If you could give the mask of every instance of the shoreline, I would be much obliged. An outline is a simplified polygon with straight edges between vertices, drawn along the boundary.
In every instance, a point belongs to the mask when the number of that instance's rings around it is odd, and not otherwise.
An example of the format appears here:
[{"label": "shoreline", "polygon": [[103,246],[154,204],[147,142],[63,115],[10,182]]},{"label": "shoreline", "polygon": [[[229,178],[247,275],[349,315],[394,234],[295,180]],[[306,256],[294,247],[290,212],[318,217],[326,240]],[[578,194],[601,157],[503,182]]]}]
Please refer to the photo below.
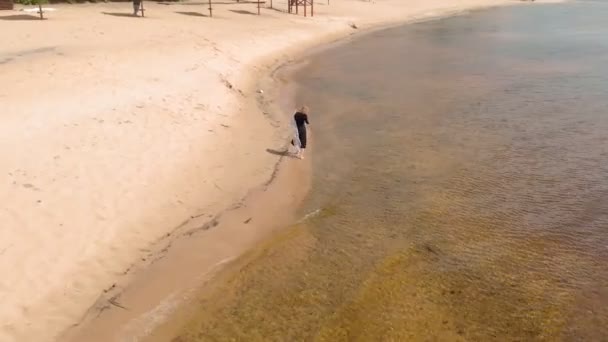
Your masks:
[{"label": "shoreline", "polygon": [[[266,182],[253,188],[244,198],[214,217],[211,223],[216,222],[219,217],[227,217],[225,227],[233,229],[247,225],[253,212],[245,209],[253,203],[263,203],[257,210],[272,210],[285,213],[262,221],[265,226],[257,229],[257,237],[241,246],[237,253],[229,256],[216,256],[213,262],[203,266],[204,271],[191,286],[176,292],[156,292],[164,297],[157,304],[151,307],[141,298],[150,299],[150,294],[142,294],[141,289],[147,287],[144,283],[150,281],[150,275],[155,278],[151,282],[158,282],[167,276],[168,269],[163,270],[143,269],[145,275],[127,283],[127,291],[116,291],[116,295],[136,304],[135,315],[130,305],[128,314],[122,307],[101,306],[88,313],[87,318],[76,327],[65,331],[62,340],[77,342],[86,336],[90,342],[113,340],[124,340],[147,341],[164,341],[173,338],[194,313],[196,308],[189,305],[187,300],[195,300],[203,293],[217,285],[211,282],[219,275],[245,264],[250,252],[255,253],[256,246],[275,236],[281,236],[284,227],[292,225],[300,219],[296,215],[296,210],[304,199],[312,181],[311,176],[312,169],[311,158],[306,158],[304,167],[298,167],[303,161],[293,160],[283,155],[274,166],[274,171]],[[276,63],[262,63],[269,72],[261,81],[249,90],[262,89],[267,93],[258,98],[259,109],[263,112],[272,112],[285,115],[285,121],[290,119],[291,109],[296,107],[293,85],[286,91],[281,91],[280,87],[293,82],[293,75],[307,63],[307,57],[324,50],[334,48],[365,35],[394,27],[459,15],[476,10],[481,10],[511,3],[504,3],[473,8],[450,10],[430,16],[415,17],[404,21],[390,22],[351,32],[341,32],[328,35],[309,46],[288,48],[283,54],[289,56],[288,60]],[[214,242],[207,237],[187,237],[186,246],[172,246],[170,250],[157,248],[169,264],[179,265],[184,253],[194,253],[202,244]],[[295,186],[291,179],[305,179],[305,186]],[[176,249],[180,249],[178,256],[170,253]],[[280,199],[290,198],[287,206]],[[109,314],[109,318],[99,318],[104,314]],[[91,339],[92,332],[96,332],[95,338]],[[269,56],[266,60],[271,60],[275,57]],[[176,238],[183,239],[183,234]],[[197,263],[196,268],[202,268]]]},{"label": "shoreline", "polygon": [[[207,206],[202,210],[181,210],[179,215],[171,214],[174,218],[186,216],[190,218],[177,225],[165,225],[167,219],[159,220],[158,226],[164,225],[164,229],[157,229],[155,241],[151,244],[162,247],[150,248],[150,243],[140,237],[136,239],[139,251],[131,252],[116,257],[118,261],[113,261],[111,271],[106,271],[103,278],[94,278],[97,287],[102,293],[101,297],[95,295],[98,307],[94,306],[88,310],[84,320],[84,330],[88,329],[90,323],[89,319],[95,320],[99,309],[106,315],[113,311],[118,312],[127,311],[119,307],[129,301],[128,293],[120,290],[128,289],[133,295],[149,289],[154,291],[159,289],[153,289],[156,285],[153,281],[149,282],[154,265],[162,265],[167,271],[173,267],[167,256],[162,256],[162,253],[177,253],[176,260],[183,262],[186,257],[192,259],[190,255],[179,254],[189,248],[174,241],[181,239],[174,237],[186,234],[187,238],[182,238],[182,242],[190,245],[191,250],[202,249],[197,243],[211,245],[215,242],[220,242],[226,250],[233,252],[238,249],[237,254],[241,254],[257,242],[270,235],[275,229],[267,227],[264,232],[258,231],[250,232],[251,235],[246,237],[247,243],[239,246],[231,245],[229,233],[238,231],[237,226],[249,225],[237,220],[250,214],[247,210],[254,210],[263,211],[272,206],[246,205],[239,207],[242,202],[247,202],[248,198],[268,196],[265,202],[270,202],[284,195],[285,189],[289,186],[277,185],[279,178],[285,183],[290,183],[288,174],[299,171],[284,165],[293,163],[287,163],[283,160],[271,165],[266,164],[259,167],[254,178],[244,181],[240,181],[234,186],[241,190],[231,191],[220,200],[215,200],[213,194],[220,192],[212,189],[218,185],[214,183],[206,189],[211,196],[203,201]],[[275,106],[275,110],[268,110],[269,114],[259,113],[257,119],[264,118],[266,129],[256,126],[251,136],[261,132],[272,134],[271,138],[266,139],[263,143],[272,142],[276,143],[280,142],[284,132],[281,128],[288,120],[275,113],[283,113],[272,99],[283,98],[276,95],[276,90],[268,90],[274,87],[278,88],[283,80],[268,80],[259,87],[255,79],[262,75],[269,74],[272,79],[277,70],[305,57],[309,54],[314,53],[320,49],[329,48],[373,31],[406,24],[422,20],[430,20],[445,16],[456,15],[464,11],[517,3],[505,1],[499,1],[495,3],[480,0],[467,2],[463,5],[450,7],[440,3],[426,5],[428,8],[410,10],[414,13],[404,17],[392,13],[388,18],[372,17],[367,20],[358,20],[347,17],[331,17],[328,22],[335,21],[329,28],[322,28],[325,12],[326,8],[321,7],[318,12],[319,19],[310,19],[310,23],[305,24],[316,28],[316,32],[305,34],[302,29],[297,37],[289,43],[282,42],[281,48],[276,48],[270,53],[260,52],[262,57],[258,56],[245,62],[241,61],[237,68],[231,65],[227,73],[221,71],[223,66],[218,66],[219,74],[226,76],[217,81],[213,81],[212,85],[219,85],[223,87],[221,93],[229,98],[226,102],[224,108],[231,112],[237,111],[241,114],[232,115],[227,125],[231,126],[237,121],[241,122],[247,120],[247,106],[262,100],[263,105]],[[83,302],[73,303],[68,319],[64,318],[58,321],[51,316],[49,324],[40,326],[39,331],[26,335],[18,326],[5,329],[9,336],[49,338],[48,332],[42,329],[49,328],[65,332],[65,326],[74,322],[74,318],[82,316],[82,310],[88,306]],[[213,257],[223,265],[233,258],[234,253],[222,258],[222,251],[214,251],[212,248],[201,254],[206,254],[205,258]],[[218,262],[209,262],[207,271],[191,260],[191,268],[185,270],[195,269],[205,277],[211,277]],[[290,213],[278,219],[269,217],[261,220],[262,225],[265,222],[277,228],[294,218]],[[95,289],[90,286],[76,282],[74,286],[79,293],[88,292],[85,297],[91,298]],[[229,135],[217,146],[225,149],[230,147],[231,142],[234,138]],[[229,175],[216,175],[216,179],[222,179],[226,182],[232,182],[231,177],[239,175],[233,173]],[[234,216],[233,221],[227,219],[217,224],[219,216],[225,217],[227,212]],[[241,123],[241,127],[233,129],[236,135],[246,130],[248,126]],[[65,294],[56,299],[50,299],[51,306],[64,300]],[[350,22],[355,22],[361,28],[355,31],[346,25]],[[112,318],[107,320],[109,326],[116,327],[119,321]],[[75,336],[76,329],[67,329],[66,337]],[[192,229],[206,232],[197,237],[195,233],[187,235]],[[257,89],[263,89],[266,93],[261,99],[258,94],[254,95]],[[143,226],[154,221],[155,217],[149,217],[143,221]],[[392,6],[406,7],[407,4],[401,4],[389,3],[385,8]],[[300,193],[292,195],[295,203],[304,190],[299,189]],[[262,163],[271,163],[276,159],[267,157]],[[231,57],[221,53],[216,56],[220,59]],[[289,17],[301,23],[308,19]],[[163,278],[167,273],[157,273],[156,278]],[[274,189],[274,195],[270,195],[266,192],[270,188]],[[191,202],[195,203],[201,197],[193,196]],[[121,4],[101,5],[116,8]],[[134,284],[138,281],[144,287],[138,288]],[[169,296],[181,296],[181,294],[165,293]],[[162,252],[159,260],[159,254],[153,253],[155,249]],[[268,14],[264,14],[258,19],[263,21]],[[359,4],[356,6],[373,6],[373,4]],[[58,310],[52,309],[52,316],[56,315]],[[141,302],[142,308],[151,303]],[[23,76],[22,73],[17,73],[13,71],[16,76]],[[172,226],[176,228],[167,230],[166,226]],[[200,286],[201,279],[194,281]],[[121,294],[120,301],[114,296]],[[222,153],[217,151],[217,157],[221,157]],[[218,225],[217,229],[206,229]],[[9,111],[16,108],[9,105]],[[151,6],[153,11],[159,8]],[[286,16],[286,14],[279,14],[275,16]],[[36,61],[35,57],[26,57]],[[193,79],[193,85],[199,80]],[[109,311],[107,302],[111,302]],[[130,243],[125,242],[125,249]],[[290,115],[290,113],[284,113],[280,115]],[[195,173],[188,177],[196,177]],[[154,216],[162,215],[162,211]],[[100,284],[109,284],[101,287]],[[96,7],[86,5],[84,7]],[[253,156],[251,160],[257,160]],[[86,223],[85,220],[78,223]],[[87,291],[80,289],[85,287]],[[50,314],[47,309],[46,315]],[[276,205],[282,204],[278,201]],[[173,244],[171,248],[166,247]],[[266,153],[262,151],[260,155]],[[147,210],[151,208],[141,208]],[[44,310],[41,315],[45,315]]]},{"label": "shoreline", "polygon": [[[79,323],[62,333],[59,339],[63,341],[79,341],[100,342],[120,340],[140,340],[149,338],[152,332],[157,337],[159,327],[188,313],[187,301],[193,299],[199,289],[213,279],[216,274],[240,258],[242,254],[296,219],[296,210],[308,191],[311,179],[311,159],[299,160],[283,154],[274,165],[273,171],[267,180],[249,190],[246,196],[205,221],[194,218],[174,231],[166,238],[155,244],[152,261],[139,266],[132,276],[124,279],[122,287],[115,284],[100,297]],[[270,67],[273,71],[256,84],[252,84],[250,90],[259,89],[260,84],[271,90],[257,100],[261,112],[283,113],[286,120],[290,118],[290,108],[294,108],[292,90],[276,87],[294,70],[282,71],[291,68],[289,62]],[[284,100],[280,103],[262,100],[266,97]],[[201,249],[214,251],[198,255]],[[213,245],[218,243],[224,245],[219,248]],[[270,213],[259,214],[271,210]]]}]

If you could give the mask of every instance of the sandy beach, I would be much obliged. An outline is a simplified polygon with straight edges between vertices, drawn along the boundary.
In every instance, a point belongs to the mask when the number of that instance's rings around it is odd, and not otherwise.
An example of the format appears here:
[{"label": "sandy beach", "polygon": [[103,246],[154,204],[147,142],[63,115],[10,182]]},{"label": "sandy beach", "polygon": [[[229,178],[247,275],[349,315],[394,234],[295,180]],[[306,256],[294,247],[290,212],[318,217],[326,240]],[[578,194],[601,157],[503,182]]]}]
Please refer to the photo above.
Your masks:
[{"label": "sandy beach", "polygon": [[[27,20],[20,11],[0,11],[0,88],[2,152],[0,162],[5,181],[1,183],[0,270],[0,341],[26,341],[81,340],[87,331],[101,331],[99,340],[139,340],[159,324],[186,298],[183,292],[210,278],[214,269],[234,259],[283,222],[293,219],[291,212],[308,184],[294,184],[293,174],[306,174],[307,164],[266,151],[285,147],[290,102],[277,100],[286,93],[271,71],[311,48],[370,28],[507,3],[503,0],[396,0],[374,1],[332,0],[330,5],[317,3],[314,18],[286,14],[286,2],[274,1],[275,10],[263,8],[260,17],[255,4],[214,5],[213,19],[208,17],[207,4],[183,2],[166,4],[146,2],[146,18],[129,18],[130,3],[68,5],[47,5],[57,10],[47,13],[48,20]],[[218,214],[232,212],[219,221]]]}]

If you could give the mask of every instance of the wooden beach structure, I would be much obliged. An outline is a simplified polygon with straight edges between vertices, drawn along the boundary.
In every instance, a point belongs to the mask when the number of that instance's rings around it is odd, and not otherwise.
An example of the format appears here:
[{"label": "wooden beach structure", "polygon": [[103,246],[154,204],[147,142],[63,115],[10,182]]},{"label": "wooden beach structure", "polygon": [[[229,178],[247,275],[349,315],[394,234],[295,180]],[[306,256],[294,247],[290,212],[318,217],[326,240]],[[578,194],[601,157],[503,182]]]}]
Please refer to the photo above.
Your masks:
[{"label": "wooden beach structure", "polygon": [[[262,6],[268,2],[264,0],[236,0],[235,2],[222,0],[218,1],[208,0],[205,1],[198,4],[208,4],[209,17],[213,17],[213,9],[214,5],[245,4],[256,4],[257,15],[261,15]],[[302,10],[305,17],[310,13],[310,16],[314,16],[314,0],[287,0],[288,8],[288,13],[293,13],[298,14]],[[13,0],[0,0],[0,10],[14,10],[14,4]],[[140,0],[138,10],[143,18],[145,15],[144,0]],[[38,0],[38,9],[37,13],[40,17],[40,19],[44,19],[44,10]],[[270,0],[270,8],[273,8],[273,2]]]},{"label": "wooden beach structure", "polygon": [[[264,0],[257,0],[251,1],[245,0],[247,1],[236,0],[236,5],[237,4],[256,4],[257,10],[257,15],[261,15],[261,12],[262,4],[265,4],[267,2]],[[235,4],[235,3],[229,2],[213,2],[212,0],[208,0],[208,3],[209,17],[213,17],[213,5]],[[272,4],[271,7],[272,9]]]},{"label": "wooden beach structure", "polygon": [[[300,8],[304,11],[303,13],[306,18],[310,12],[310,16],[314,16],[314,0],[287,0],[288,6],[288,13],[292,13],[299,14]],[[236,0],[236,2],[216,1],[211,0],[207,0],[208,9],[209,13],[209,17],[213,17],[213,9],[214,5],[219,5],[242,4],[255,4],[257,9],[257,15],[261,15],[262,6],[268,2],[265,0]],[[269,4],[269,8],[273,9],[273,0],[270,0]]]},{"label": "wooden beach structure", "polygon": [[299,14],[299,7],[303,7],[304,14],[305,18],[308,14],[306,9],[310,8],[310,17],[314,16],[314,0],[288,0],[288,13],[293,13],[295,8],[295,14]]}]

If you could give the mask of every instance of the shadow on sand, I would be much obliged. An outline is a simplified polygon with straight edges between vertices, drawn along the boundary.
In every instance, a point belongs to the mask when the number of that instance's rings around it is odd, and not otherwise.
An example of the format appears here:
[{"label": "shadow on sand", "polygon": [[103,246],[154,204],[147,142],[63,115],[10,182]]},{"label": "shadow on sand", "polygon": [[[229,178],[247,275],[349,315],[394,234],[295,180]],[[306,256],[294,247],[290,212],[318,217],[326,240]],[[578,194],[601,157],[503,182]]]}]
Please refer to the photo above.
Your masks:
[{"label": "shadow on sand", "polygon": [[112,12],[111,12],[102,12],[102,14],[107,15],[119,17],[132,17],[130,18],[140,17],[130,13]]},{"label": "shadow on sand", "polygon": [[281,150],[281,151],[273,149],[266,149],[266,153],[267,152],[271,154],[283,157],[297,158],[295,155],[291,153],[287,150]]},{"label": "shadow on sand", "polygon": [[186,12],[178,11],[174,13],[190,16],[204,17],[208,17],[209,16],[202,13],[196,12]]},{"label": "shadow on sand", "polygon": [[36,16],[32,15],[23,14],[21,15],[16,15],[4,16],[0,16],[0,20],[12,21],[27,20],[41,20],[40,16]]},{"label": "shadow on sand", "polygon": [[239,14],[252,15],[256,15],[256,16],[259,14],[250,11],[242,10],[230,10],[231,12]]}]

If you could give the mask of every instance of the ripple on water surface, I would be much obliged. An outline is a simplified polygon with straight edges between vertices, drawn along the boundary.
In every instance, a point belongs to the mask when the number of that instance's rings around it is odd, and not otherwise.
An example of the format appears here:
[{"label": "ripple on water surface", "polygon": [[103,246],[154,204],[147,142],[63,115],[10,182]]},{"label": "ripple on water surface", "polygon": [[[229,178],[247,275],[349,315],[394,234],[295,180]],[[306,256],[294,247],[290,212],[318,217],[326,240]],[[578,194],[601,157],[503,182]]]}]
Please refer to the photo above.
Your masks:
[{"label": "ripple on water surface", "polygon": [[250,252],[235,268],[224,273],[203,299],[202,309],[175,341],[223,340],[230,339],[277,341],[322,340],[396,341],[419,340],[469,341],[608,340],[608,135],[608,99],[604,96],[608,75],[605,61],[608,8],[599,2],[577,2],[544,6],[502,8],[379,32],[315,57],[297,77],[301,89],[297,99],[312,108],[314,185],[302,213],[319,211]]}]

